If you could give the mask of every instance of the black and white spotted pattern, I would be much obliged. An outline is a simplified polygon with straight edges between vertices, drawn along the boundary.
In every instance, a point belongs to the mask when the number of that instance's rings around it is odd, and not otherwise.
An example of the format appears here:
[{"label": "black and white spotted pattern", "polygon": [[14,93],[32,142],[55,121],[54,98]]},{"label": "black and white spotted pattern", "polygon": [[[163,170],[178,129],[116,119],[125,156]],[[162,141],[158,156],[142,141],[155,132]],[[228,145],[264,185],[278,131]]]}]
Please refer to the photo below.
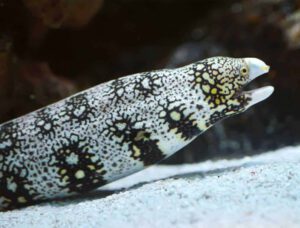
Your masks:
[{"label": "black and white spotted pattern", "polygon": [[66,196],[91,190],[110,182],[138,171],[171,155],[186,145],[216,122],[230,115],[243,111],[250,98],[243,96],[233,98],[234,94],[249,80],[247,74],[241,73],[241,69],[247,67],[244,60],[224,57],[217,57],[208,59],[177,69],[169,69],[137,74],[132,75],[108,82],[79,93],[49,106],[9,122],[0,125],[0,210],[9,209],[34,203],[36,201]]}]

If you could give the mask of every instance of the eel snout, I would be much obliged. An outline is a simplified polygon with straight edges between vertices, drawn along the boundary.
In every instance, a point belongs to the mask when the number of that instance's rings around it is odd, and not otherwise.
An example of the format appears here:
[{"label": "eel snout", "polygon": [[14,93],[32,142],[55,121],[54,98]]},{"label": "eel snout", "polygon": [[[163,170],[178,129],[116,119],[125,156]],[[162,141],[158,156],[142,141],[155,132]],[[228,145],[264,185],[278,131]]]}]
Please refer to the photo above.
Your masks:
[{"label": "eel snout", "polygon": [[[255,58],[246,58],[244,59],[248,67],[249,73],[249,82],[262,75],[269,72],[270,67],[266,63],[259,59]],[[250,101],[247,106],[249,107],[268,98],[273,92],[275,87],[271,86],[266,86],[261,88],[260,88],[249,91],[245,91],[241,92],[241,95],[245,95],[245,96],[250,98]]]}]

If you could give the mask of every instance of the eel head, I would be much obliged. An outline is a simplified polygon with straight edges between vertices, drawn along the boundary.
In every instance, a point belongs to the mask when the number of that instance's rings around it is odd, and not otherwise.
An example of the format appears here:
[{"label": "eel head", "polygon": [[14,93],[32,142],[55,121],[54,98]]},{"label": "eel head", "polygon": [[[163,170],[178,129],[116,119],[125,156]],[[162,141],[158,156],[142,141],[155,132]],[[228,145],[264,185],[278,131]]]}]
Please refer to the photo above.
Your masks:
[{"label": "eel head", "polygon": [[259,76],[268,72],[270,67],[261,60],[254,58],[240,58],[218,57],[212,57],[196,63],[192,66],[192,71],[194,79],[194,84],[196,84],[204,96],[204,101],[210,109],[208,122],[206,122],[206,126],[211,126],[216,122],[226,117],[240,113],[257,103],[266,99],[273,93],[274,89],[272,86],[267,86],[249,91],[244,91],[245,86]]}]

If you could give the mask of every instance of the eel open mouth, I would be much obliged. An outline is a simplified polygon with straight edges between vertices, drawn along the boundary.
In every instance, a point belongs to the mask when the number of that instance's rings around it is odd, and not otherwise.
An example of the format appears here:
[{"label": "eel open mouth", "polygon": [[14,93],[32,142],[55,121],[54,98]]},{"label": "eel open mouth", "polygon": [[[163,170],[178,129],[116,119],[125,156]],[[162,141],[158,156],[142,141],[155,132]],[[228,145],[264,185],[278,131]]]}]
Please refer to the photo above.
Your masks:
[{"label": "eel open mouth", "polygon": [[[237,93],[238,97],[240,95],[245,95],[251,99],[247,106],[248,107],[253,106],[253,105],[266,99],[272,94],[274,90],[274,86],[267,86],[260,88],[249,91],[242,91],[242,89]],[[248,67],[249,73],[249,82],[262,75],[269,72],[270,67],[267,64],[260,60],[256,58],[244,58],[245,61]]]}]

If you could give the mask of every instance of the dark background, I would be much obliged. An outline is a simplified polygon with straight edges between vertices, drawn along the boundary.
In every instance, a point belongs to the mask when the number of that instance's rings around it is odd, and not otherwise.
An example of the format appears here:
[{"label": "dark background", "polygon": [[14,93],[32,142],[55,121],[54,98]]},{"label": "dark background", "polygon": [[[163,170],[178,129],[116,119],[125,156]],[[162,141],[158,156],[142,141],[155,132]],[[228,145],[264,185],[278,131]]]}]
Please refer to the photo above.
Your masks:
[{"label": "dark background", "polygon": [[205,133],[184,149],[166,161],[168,163],[194,162],[205,159],[230,158],[250,155],[285,146],[298,144],[300,140],[300,111],[298,107],[300,94],[300,0],[247,0],[241,1],[225,0],[63,0],[0,0],[0,123],[14,118],[56,101],[76,92],[100,83],[129,74],[161,68],[181,66],[208,57],[219,55],[238,57],[259,57],[272,67],[269,74],[258,79],[250,85],[246,89],[272,84],[275,88],[275,93],[271,98],[243,114],[227,120],[219,124]]}]

